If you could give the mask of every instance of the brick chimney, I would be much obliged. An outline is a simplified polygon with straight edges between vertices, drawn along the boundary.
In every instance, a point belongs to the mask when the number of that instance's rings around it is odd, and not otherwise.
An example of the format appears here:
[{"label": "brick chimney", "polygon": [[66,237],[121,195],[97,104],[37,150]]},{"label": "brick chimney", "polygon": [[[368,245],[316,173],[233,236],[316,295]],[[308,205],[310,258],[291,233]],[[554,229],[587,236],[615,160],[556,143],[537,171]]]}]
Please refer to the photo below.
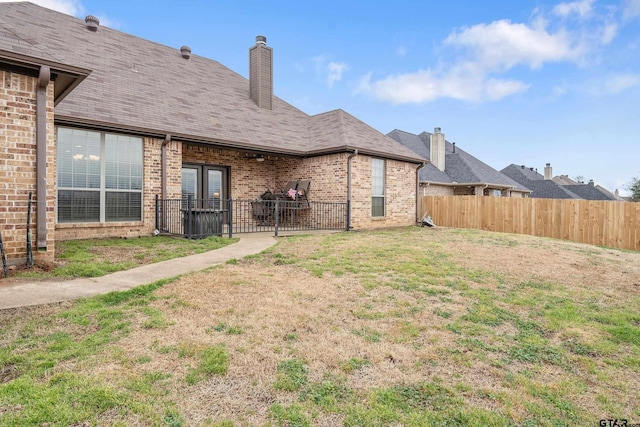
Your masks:
[{"label": "brick chimney", "polygon": [[445,170],[445,135],[441,132],[441,128],[436,127],[430,137],[430,160],[432,164],[440,170],[443,171]]},{"label": "brick chimney", "polygon": [[261,108],[272,110],[273,86],[273,50],[266,45],[266,36],[256,36],[256,45],[249,49],[249,69],[250,91],[250,98]]},{"label": "brick chimney", "polygon": [[553,177],[552,172],[552,168],[550,164],[551,163],[546,163],[546,165],[544,169],[544,179],[547,180],[551,180]]},{"label": "brick chimney", "polygon": [[594,179],[590,179],[588,183],[588,185],[593,186],[595,186],[595,184],[593,180]]}]

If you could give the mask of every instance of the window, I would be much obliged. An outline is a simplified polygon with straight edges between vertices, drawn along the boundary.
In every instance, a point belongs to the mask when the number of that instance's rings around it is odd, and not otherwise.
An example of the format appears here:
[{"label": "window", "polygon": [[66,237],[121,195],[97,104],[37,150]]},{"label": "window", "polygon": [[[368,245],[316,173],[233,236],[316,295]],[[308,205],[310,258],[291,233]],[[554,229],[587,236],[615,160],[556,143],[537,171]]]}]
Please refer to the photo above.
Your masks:
[{"label": "window", "polygon": [[142,214],[143,148],[142,139],[130,136],[67,128],[58,128],[57,147],[58,223],[83,222],[141,221]]},{"label": "window", "polygon": [[501,197],[502,195],[502,191],[499,189],[492,189],[492,194],[490,194],[494,197]]},{"label": "window", "polygon": [[385,161],[381,159],[373,159],[372,160],[372,217],[383,217],[385,214]]}]

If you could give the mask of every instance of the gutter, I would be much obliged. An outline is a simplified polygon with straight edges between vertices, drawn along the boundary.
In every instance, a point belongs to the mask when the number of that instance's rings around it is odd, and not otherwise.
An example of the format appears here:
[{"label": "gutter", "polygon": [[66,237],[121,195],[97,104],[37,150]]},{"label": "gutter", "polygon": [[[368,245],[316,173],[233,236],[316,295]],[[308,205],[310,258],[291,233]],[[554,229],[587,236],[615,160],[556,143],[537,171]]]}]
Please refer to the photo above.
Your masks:
[{"label": "gutter", "polygon": [[51,71],[48,65],[41,65],[39,73],[36,98],[36,190],[37,214],[36,218],[37,226],[37,250],[46,250],[47,246],[47,208],[46,204],[47,198],[47,167],[46,167],[47,155],[47,90],[51,77]]},{"label": "gutter", "polygon": [[353,153],[348,156],[347,161],[347,230],[352,230],[351,221],[351,196],[352,192],[351,179],[351,167],[353,158],[358,155],[358,151],[356,148]]},{"label": "gutter", "polygon": [[416,209],[415,207],[416,222],[420,222],[419,213],[419,201],[421,200],[420,191],[420,183],[419,174],[420,170],[429,162],[422,162],[416,169]]},{"label": "gutter", "polygon": [[161,146],[161,197],[164,201],[166,198],[166,179],[167,181],[166,172],[167,167],[166,164],[167,161],[166,156],[166,145],[170,143],[172,139],[170,134],[166,134],[165,138]]}]

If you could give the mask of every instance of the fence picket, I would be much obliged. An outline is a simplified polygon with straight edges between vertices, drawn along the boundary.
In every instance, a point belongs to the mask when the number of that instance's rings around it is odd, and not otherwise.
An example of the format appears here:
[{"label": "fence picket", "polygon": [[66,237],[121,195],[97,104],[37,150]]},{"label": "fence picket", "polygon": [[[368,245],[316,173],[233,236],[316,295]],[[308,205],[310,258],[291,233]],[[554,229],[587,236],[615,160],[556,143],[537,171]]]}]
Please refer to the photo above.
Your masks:
[{"label": "fence picket", "polygon": [[640,250],[640,203],[634,203],[610,201],[596,201],[565,199],[542,199],[463,196],[422,196],[420,217],[425,213],[432,216],[433,221],[440,226],[462,228],[472,228],[490,231],[514,233],[556,238],[583,243],[634,250]]}]

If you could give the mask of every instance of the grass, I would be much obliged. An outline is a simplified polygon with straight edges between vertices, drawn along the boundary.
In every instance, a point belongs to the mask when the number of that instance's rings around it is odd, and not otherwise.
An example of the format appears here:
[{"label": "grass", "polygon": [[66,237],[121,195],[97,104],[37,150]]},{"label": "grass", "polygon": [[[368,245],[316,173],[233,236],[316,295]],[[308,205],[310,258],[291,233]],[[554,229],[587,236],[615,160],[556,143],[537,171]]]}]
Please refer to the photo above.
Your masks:
[{"label": "grass", "polygon": [[147,264],[164,261],[217,249],[232,243],[238,240],[213,236],[202,239],[191,240],[182,238],[168,236],[142,237],[124,239],[118,238],[79,240],[64,241],[56,242],[56,265],[49,271],[39,270],[21,271],[17,274],[32,277],[59,277],[63,278],[82,277],[97,277]]},{"label": "grass", "polygon": [[601,419],[628,419],[630,423],[640,421],[640,404],[636,399],[640,375],[640,254],[546,239],[461,230],[415,228],[283,238],[278,245],[259,255],[177,279],[61,305],[0,312],[0,426],[35,425],[280,426],[534,426],[595,425]]}]

